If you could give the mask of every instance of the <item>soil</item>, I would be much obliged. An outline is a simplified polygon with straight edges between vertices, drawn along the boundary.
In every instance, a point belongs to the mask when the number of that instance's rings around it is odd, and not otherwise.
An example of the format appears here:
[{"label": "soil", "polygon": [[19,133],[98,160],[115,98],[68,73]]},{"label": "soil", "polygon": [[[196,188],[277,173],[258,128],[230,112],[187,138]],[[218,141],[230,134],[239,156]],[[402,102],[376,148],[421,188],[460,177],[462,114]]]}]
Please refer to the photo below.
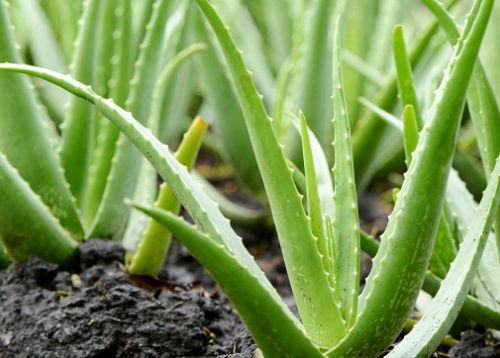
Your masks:
[{"label": "soil", "polygon": [[[119,243],[101,240],[91,240],[81,246],[79,273],[59,271],[56,266],[33,258],[27,262],[14,264],[0,274],[0,357],[96,357],[215,357],[250,358],[256,347],[239,319],[226,300],[212,299],[209,293],[198,285],[169,284],[140,277],[129,278],[122,265],[124,252]],[[191,280],[192,274],[183,279]]]},{"label": "soil", "polygon": [[[92,240],[81,245],[79,265],[73,272],[59,271],[56,266],[33,258],[25,263],[17,263],[0,272],[0,358],[21,357],[62,357],[66,358],[95,357],[211,357],[252,358],[257,347],[218,286],[181,245],[174,244],[159,280],[135,276],[130,278],[123,267],[124,250],[119,243],[105,240]],[[264,239],[245,232],[245,243],[258,262],[289,306],[296,312],[277,239]],[[442,347],[433,357],[491,358],[498,357],[498,346],[486,341],[483,334],[472,331],[464,334],[460,344],[450,349]],[[374,233],[383,231],[385,214],[372,208],[376,196],[366,196],[362,201],[366,203],[360,211],[364,222],[376,223],[364,228]],[[369,271],[370,259],[364,256],[363,263],[365,274]]]}]

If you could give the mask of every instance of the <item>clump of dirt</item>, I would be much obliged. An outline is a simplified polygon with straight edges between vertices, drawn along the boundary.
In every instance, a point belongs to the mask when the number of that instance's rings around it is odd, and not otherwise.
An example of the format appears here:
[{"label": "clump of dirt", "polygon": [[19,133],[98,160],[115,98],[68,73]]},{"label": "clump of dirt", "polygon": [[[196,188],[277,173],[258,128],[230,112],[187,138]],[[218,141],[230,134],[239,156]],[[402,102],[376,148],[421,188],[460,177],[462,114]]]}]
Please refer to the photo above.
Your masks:
[{"label": "clump of dirt", "polygon": [[455,358],[493,358],[500,357],[497,350],[495,346],[490,345],[486,344],[484,334],[471,330],[463,333],[459,344],[450,348],[448,355]]},{"label": "clump of dirt", "polygon": [[77,273],[59,271],[56,266],[34,258],[25,263],[16,263],[0,273],[0,357],[16,357],[166,357],[226,357],[237,358],[251,357],[256,347],[238,317],[226,302],[211,299],[203,289],[172,285],[166,285],[149,292],[133,285],[122,265],[124,252],[120,244],[112,241],[92,240],[81,245],[80,256],[80,267]]}]

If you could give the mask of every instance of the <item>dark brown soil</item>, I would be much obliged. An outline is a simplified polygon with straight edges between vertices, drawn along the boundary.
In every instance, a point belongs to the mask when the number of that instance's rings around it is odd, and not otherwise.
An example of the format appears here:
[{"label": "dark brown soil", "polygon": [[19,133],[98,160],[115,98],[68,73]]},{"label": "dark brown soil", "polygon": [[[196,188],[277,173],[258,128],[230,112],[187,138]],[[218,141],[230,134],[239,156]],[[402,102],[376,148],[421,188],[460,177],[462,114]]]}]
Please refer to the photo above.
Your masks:
[{"label": "dark brown soil", "polygon": [[176,285],[157,286],[152,293],[132,285],[122,265],[124,252],[120,244],[111,241],[93,240],[81,246],[81,261],[79,274],[58,271],[56,266],[33,258],[26,263],[14,264],[0,274],[0,357],[96,357],[217,357],[250,358],[255,347],[238,317],[226,302],[211,299],[203,289]]}]

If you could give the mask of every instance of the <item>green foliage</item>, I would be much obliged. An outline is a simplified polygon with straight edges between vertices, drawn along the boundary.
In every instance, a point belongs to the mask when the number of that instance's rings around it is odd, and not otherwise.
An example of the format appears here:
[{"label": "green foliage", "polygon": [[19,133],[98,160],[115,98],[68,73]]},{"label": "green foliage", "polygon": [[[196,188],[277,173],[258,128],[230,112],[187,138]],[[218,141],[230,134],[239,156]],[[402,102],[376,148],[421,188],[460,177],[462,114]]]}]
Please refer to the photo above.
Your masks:
[{"label": "green foliage", "polygon": [[[23,260],[33,255],[64,265],[72,264],[79,238],[99,236],[118,238],[134,255],[128,267],[132,274],[158,275],[173,233],[219,282],[266,357],[376,357],[391,345],[406,323],[422,288],[435,296],[430,309],[389,356],[429,356],[457,320],[465,317],[491,328],[500,329],[500,299],[498,239],[491,227],[499,221],[498,101],[491,69],[477,58],[493,6],[494,0],[475,0],[460,32],[442,4],[431,0],[423,0],[436,19],[419,7],[426,24],[415,23],[399,1],[289,1],[228,2],[216,10],[207,0],[167,1],[88,0],[77,6],[46,0],[30,10],[44,31],[36,35],[24,30],[13,9],[11,21],[4,1],[0,1],[0,101],[0,235],[6,252],[0,259]],[[195,122],[174,156],[160,139],[177,137],[195,111],[207,115],[222,155],[234,167],[235,175],[270,210],[301,319],[295,318],[244,246],[226,216],[250,225],[271,223],[267,214],[233,206],[191,170],[208,123]],[[360,230],[356,197],[378,173],[384,178],[393,162],[404,168],[403,153],[408,168],[380,244]],[[473,135],[488,183],[478,207],[452,167],[460,132],[466,104],[474,126]],[[435,40],[439,22],[455,47],[435,94],[427,94],[427,84],[435,71],[442,71],[440,56],[447,49]],[[43,85],[34,90],[26,77],[6,71],[21,72],[52,83],[71,93],[67,110],[60,109],[66,94]],[[372,269],[359,295],[360,249],[374,256]],[[57,48],[54,67],[62,72],[69,62],[71,77],[46,68],[51,60],[40,54],[39,41]],[[395,66],[389,66],[391,37],[386,33],[401,21],[406,27],[396,26],[392,37]],[[194,226],[177,216],[181,204],[192,217]],[[23,64],[13,36],[23,44],[21,54],[38,67]],[[157,195],[156,172],[165,180]],[[359,13],[366,28],[351,19]],[[68,34],[55,36],[56,30],[67,27]],[[63,21],[56,20],[61,12],[72,15]],[[23,1],[19,11],[27,11],[29,0]],[[38,94],[48,111],[39,110]],[[69,20],[82,16],[78,27]],[[12,32],[12,20],[22,29]],[[406,50],[406,41],[415,45]],[[359,44],[348,41],[360,37]]]}]

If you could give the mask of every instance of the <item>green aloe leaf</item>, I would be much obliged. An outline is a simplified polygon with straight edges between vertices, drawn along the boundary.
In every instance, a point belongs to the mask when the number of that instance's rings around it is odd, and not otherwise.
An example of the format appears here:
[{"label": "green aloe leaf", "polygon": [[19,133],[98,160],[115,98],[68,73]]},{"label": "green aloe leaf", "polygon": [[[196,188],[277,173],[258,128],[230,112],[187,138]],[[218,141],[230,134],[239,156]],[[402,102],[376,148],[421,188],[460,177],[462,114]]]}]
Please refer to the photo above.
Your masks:
[{"label": "green aloe leaf", "polygon": [[433,352],[443,340],[458,315],[470,288],[478,266],[500,202],[500,187],[499,183],[500,173],[500,160],[497,160],[497,164],[491,176],[486,190],[480,203],[455,260],[451,266],[447,276],[442,282],[438,292],[434,298],[429,309],[413,329],[395,348],[388,356],[399,357],[403,356],[420,357],[427,357],[429,352]]},{"label": "green aloe leaf", "polygon": [[[39,2],[34,0],[20,0],[18,4],[22,10],[24,23],[28,30],[30,36],[28,45],[35,64],[39,66],[51,69],[61,73],[67,73],[67,63],[64,57],[60,46],[56,38],[50,23]],[[68,94],[61,89],[53,86],[35,83],[37,90],[40,95],[40,99],[47,109],[52,120],[59,124],[62,122],[64,114],[64,105],[68,98]],[[24,21],[27,17],[31,21]]]},{"label": "green aloe leaf", "polygon": [[[137,250],[127,270],[132,274],[157,276],[163,266],[171,241],[171,233],[162,225],[154,220],[150,219],[146,228],[142,235],[142,239],[137,248]],[[175,155],[177,160],[191,170],[196,159],[203,137],[208,125],[201,117],[197,117],[190,128],[186,133]],[[180,203],[172,190],[169,186],[163,183],[160,189],[158,197],[155,203],[155,207],[177,214],[180,210]]]},{"label": "green aloe leaf", "polygon": [[[41,196],[42,201],[49,207],[53,214],[67,230],[79,237],[83,236],[83,229],[72,197],[60,167],[59,161],[45,132],[44,121],[40,112],[31,84],[27,78],[23,78],[3,72],[0,76],[0,90],[3,94],[0,98],[0,151],[7,156],[8,160],[19,172],[22,178],[29,183],[34,192]],[[0,61],[7,62],[21,63],[10,24],[7,14],[5,1],[0,1]],[[3,202],[8,207],[11,203]]]},{"label": "green aloe leaf", "polygon": [[[100,121],[99,132],[95,141],[93,157],[90,169],[86,203],[86,209],[84,215],[86,227],[90,227],[95,218],[105,190],[108,176],[112,167],[112,162],[120,132],[113,124],[108,121]],[[113,55],[110,62],[114,63],[109,84],[109,94],[116,104],[123,107],[128,96],[129,82],[132,75],[132,55],[130,46],[131,40],[132,14],[131,3],[127,0],[120,0],[115,10],[115,14],[117,14],[116,25],[116,29],[114,33],[115,46]]]},{"label": "green aloe leaf", "polygon": [[243,114],[233,85],[225,68],[227,66],[219,54],[219,46],[198,10],[195,7],[193,15],[193,27],[199,40],[207,44],[210,48],[198,60],[202,85],[205,90],[206,96],[211,109],[212,120],[214,128],[221,139],[221,144],[224,148],[223,154],[233,166],[239,179],[254,192],[262,196],[263,184],[247,130]]},{"label": "green aloe leaf", "polygon": [[[477,138],[481,156],[486,175],[492,171],[495,159],[500,152],[500,110],[496,98],[481,61],[477,61],[467,95],[467,99]],[[487,249],[478,271],[479,280],[478,285],[479,289],[477,294],[496,308],[500,300],[500,288],[495,274],[500,273],[500,235],[496,235],[497,252]],[[446,10],[437,1],[424,0],[424,4],[433,12],[443,28],[450,43],[456,43],[459,33],[454,22]],[[467,214],[463,214],[459,222],[462,227],[468,222]],[[462,211],[466,208],[470,208],[475,205],[471,203],[455,209],[457,211]],[[497,215],[496,224],[497,229],[500,224],[500,215]],[[464,200],[470,196],[466,196],[462,199],[457,196],[454,200]],[[488,244],[491,248],[492,240],[488,240]]]},{"label": "green aloe leaf", "polygon": [[[365,357],[374,355],[380,352],[392,342],[399,333],[412,309],[419,291],[424,280],[442,209],[445,191],[467,89],[463,84],[470,79],[492,7],[493,1],[476,2],[468,18],[465,29],[446,72],[435,101],[429,113],[429,118],[421,133],[419,142],[394,209],[382,239],[380,249],[376,256],[360,300],[360,309],[356,322],[345,339],[328,354],[331,357],[343,356],[356,357]],[[381,304],[384,310],[380,310]]]},{"label": "green aloe leaf", "polygon": [[[303,111],[308,121],[308,125],[314,133],[324,150],[328,149],[331,138],[331,134],[329,125],[332,114],[330,94],[331,90],[331,74],[332,62],[330,33],[334,2],[329,0],[320,0],[312,3],[310,11],[306,12],[304,22],[304,34],[302,43],[301,56],[298,65],[301,71],[297,72],[297,97],[292,110],[295,114],[299,109]],[[290,159],[301,167],[300,140],[292,138],[286,150]]]},{"label": "green aloe leaf", "polygon": [[[369,183],[383,162],[388,160],[400,148],[402,143],[397,143],[398,132],[394,138],[388,137],[392,131],[375,113],[367,112],[357,123],[353,131],[353,150],[357,185],[358,191],[363,190]],[[426,51],[438,28],[438,21],[434,21],[427,26],[417,41],[415,46],[409,53],[410,62],[414,66],[422,60]],[[397,102],[397,81],[395,75],[389,78],[384,89],[378,92],[375,97],[375,104],[379,107],[387,111],[392,111]],[[452,7],[458,0],[451,0],[447,2],[447,6]],[[383,155],[379,153],[384,150],[388,152]]]},{"label": "green aloe leaf", "polygon": [[[251,74],[244,65],[241,54],[237,49],[226,28],[210,4],[205,0],[196,0],[211,25],[224,53],[238,93],[247,125],[275,222],[289,276],[301,317],[307,330],[314,342],[324,346],[332,346],[344,336],[343,323],[336,310],[331,310],[334,304],[334,296],[330,286],[328,276],[323,267],[323,263],[303,209],[301,199],[294,184],[292,177],[274,133],[271,122],[252,80]],[[287,199],[283,205],[283,198]]]},{"label": "green aloe leaf", "polygon": [[[94,109],[89,103],[75,96],[71,96],[68,105],[65,119],[61,126],[62,136],[60,153],[61,165],[74,197],[80,210],[84,212],[88,177],[94,137]],[[85,2],[84,11],[82,16],[80,29],[76,42],[73,60],[70,66],[71,75],[83,83],[93,84],[96,72],[95,64],[97,31],[100,5],[100,0],[90,0]]]},{"label": "green aloe leaf", "polygon": [[335,186],[334,200],[336,214],[333,221],[333,235],[335,242],[336,256],[333,263],[336,267],[335,271],[337,275],[337,294],[342,306],[342,312],[348,328],[352,327],[356,319],[359,287],[360,265],[359,257],[360,253],[360,235],[356,189],[355,184],[352,148],[349,117],[347,111],[347,106],[344,94],[344,85],[342,75],[340,44],[340,20],[337,20],[333,50],[333,106],[334,118],[333,122],[334,132],[335,165],[333,171]]},{"label": "green aloe leaf", "polygon": [[77,252],[77,244],[63,228],[47,207],[33,191],[3,154],[0,155],[0,237],[10,255],[15,261],[26,260],[34,254],[44,260],[67,266],[73,265]]},{"label": "green aloe leaf", "polygon": [[[110,172],[102,200],[91,227],[88,231],[87,236],[116,236],[121,234],[125,228],[130,209],[123,204],[124,198],[133,196],[139,176],[142,159],[140,154],[134,146],[122,135],[117,141],[114,157],[114,164]],[[151,20],[147,27],[146,37],[141,47],[141,52],[135,66],[134,75],[130,83],[130,90],[126,106],[139,122],[143,124],[147,123],[151,106],[151,96],[158,73],[163,41],[166,35],[165,26],[170,13],[170,2],[166,0],[161,0],[155,3]]]}]

